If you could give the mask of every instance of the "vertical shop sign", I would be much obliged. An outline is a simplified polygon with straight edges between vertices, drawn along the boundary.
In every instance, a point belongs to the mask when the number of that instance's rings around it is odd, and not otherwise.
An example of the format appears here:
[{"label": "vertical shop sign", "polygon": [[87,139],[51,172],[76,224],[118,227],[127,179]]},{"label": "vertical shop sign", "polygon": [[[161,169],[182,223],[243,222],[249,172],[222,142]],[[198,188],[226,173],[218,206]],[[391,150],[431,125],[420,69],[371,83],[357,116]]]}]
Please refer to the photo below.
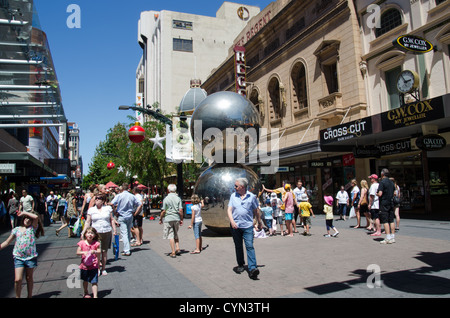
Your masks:
[{"label": "vertical shop sign", "polygon": [[236,46],[234,47],[235,57],[235,83],[236,93],[237,93],[245,97],[246,97],[246,69],[245,52],[245,48],[241,46]]}]

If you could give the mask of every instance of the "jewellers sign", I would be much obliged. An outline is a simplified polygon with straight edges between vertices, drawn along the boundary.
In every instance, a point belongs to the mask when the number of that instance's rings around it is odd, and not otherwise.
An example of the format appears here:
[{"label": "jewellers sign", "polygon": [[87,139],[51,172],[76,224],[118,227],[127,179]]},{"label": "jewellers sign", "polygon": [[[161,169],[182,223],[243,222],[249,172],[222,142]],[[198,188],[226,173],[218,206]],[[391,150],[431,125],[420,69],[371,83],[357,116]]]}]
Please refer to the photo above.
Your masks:
[{"label": "jewellers sign", "polygon": [[445,148],[446,144],[446,139],[443,137],[439,135],[433,134],[428,134],[430,135],[425,135],[420,137],[416,139],[416,145],[419,149],[429,151],[436,151]]},{"label": "jewellers sign", "polygon": [[350,139],[360,137],[364,135],[368,135],[372,133],[372,125],[370,117],[366,117],[361,119],[340,125],[328,128],[320,131],[321,144],[324,144],[337,141],[341,141]]},{"label": "jewellers sign", "polygon": [[401,107],[393,109],[389,111],[381,113],[382,127],[383,131],[409,126],[445,117],[442,96],[431,99],[407,104]]},{"label": "jewellers sign", "polygon": [[433,45],[428,41],[427,40],[417,36],[411,35],[402,35],[393,41],[393,45],[400,49],[404,51],[411,52],[417,54],[421,54],[429,52],[433,49]]}]

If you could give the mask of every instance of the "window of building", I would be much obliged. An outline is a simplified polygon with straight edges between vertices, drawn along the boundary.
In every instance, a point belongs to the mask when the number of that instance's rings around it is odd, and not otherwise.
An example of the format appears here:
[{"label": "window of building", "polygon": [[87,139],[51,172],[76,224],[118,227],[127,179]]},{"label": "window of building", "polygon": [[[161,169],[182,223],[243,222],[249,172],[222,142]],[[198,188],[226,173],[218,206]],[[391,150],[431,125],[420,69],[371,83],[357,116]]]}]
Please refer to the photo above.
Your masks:
[{"label": "window of building", "polygon": [[334,93],[339,92],[338,73],[338,67],[339,53],[340,41],[336,40],[324,40],[319,46],[314,53],[314,54],[318,59],[321,66],[322,73],[324,80],[324,85],[326,89],[323,93],[329,95]]},{"label": "window of building", "polygon": [[293,26],[286,30],[285,34],[286,38],[286,40],[288,40],[298,33],[300,31],[305,27],[305,21],[304,17],[301,17]]},{"label": "window of building", "polygon": [[338,81],[337,64],[336,62],[327,65],[323,65],[323,71],[325,78],[328,90],[328,93],[331,94],[339,91]]},{"label": "window of building", "polygon": [[264,104],[258,90],[257,89],[253,89],[251,92],[249,99],[253,104],[256,108],[261,117],[262,120],[264,120],[265,113],[264,110]]},{"label": "window of building", "polygon": [[189,52],[193,52],[193,42],[192,38],[191,40],[177,38],[173,38],[173,50],[176,51]]},{"label": "window of building", "polygon": [[291,76],[293,90],[292,94],[293,108],[294,112],[308,107],[307,94],[306,79],[306,75],[305,68],[303,63],[299,62],[294,67],[292,71]]},{"label": "window of building", "polygon": [[192,30],[193,30],[193,23],[188,21],[174,20],[173,21],[173,28],[179,29]]},{"label": "window of building", "polygon": [[401,72],[401,67],[399,66],[385,72],[385,80],[388,97],[389,109],[397,108],[401,106],[400,103],[399,93],[397,89],[397,79],[399,75]]},{"label": "window of building", "polygon": [[282,107],[281,96],[280,85],[279,80],[275,77],[270,80],[268,88],[269,96],[269,109],[270,119],[271,121],[275,121],[281,119],[282,115]]},{"label": "window of building", "polygon": [[376,33],[376,37],[378,37],[384,34],[398,26],[402,24],[402,21],[401,14],[397,9],[391,8],[386,11],[381,15],[380,22],[380,28],[376,28],[375,35]]}]

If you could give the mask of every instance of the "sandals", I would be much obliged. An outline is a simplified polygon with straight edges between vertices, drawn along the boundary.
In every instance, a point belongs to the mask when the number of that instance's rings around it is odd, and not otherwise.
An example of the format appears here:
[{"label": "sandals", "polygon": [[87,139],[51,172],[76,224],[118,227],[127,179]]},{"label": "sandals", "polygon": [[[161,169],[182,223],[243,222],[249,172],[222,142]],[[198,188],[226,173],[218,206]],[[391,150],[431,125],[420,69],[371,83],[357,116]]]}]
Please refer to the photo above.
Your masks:
[{"label": "sandals", "polygon": [[190,254],[200,254],[201,252],[197,250],[193,250],[195,251],[190,252]]},{"label": "sandals", "polygon": [[128,253],[122,252],[121,255],[124,256],[130,256],[131,254],[129,251]]}]

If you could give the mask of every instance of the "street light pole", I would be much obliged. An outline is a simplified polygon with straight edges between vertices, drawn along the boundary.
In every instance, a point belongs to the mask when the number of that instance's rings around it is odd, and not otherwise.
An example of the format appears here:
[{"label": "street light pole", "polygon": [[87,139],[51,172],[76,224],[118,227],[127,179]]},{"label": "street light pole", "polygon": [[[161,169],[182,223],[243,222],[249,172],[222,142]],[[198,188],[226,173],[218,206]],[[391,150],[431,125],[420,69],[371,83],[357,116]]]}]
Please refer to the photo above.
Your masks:
[{"label": "street light pole", "polygon": [[172,128],[172,120],[160,113],[160,112],[149,109],[148,105],[147,108],[132,106],[125,105],[121,105],[120,107],[119,105],[119,110],[133,110],[142,112],[168,125]]}]

